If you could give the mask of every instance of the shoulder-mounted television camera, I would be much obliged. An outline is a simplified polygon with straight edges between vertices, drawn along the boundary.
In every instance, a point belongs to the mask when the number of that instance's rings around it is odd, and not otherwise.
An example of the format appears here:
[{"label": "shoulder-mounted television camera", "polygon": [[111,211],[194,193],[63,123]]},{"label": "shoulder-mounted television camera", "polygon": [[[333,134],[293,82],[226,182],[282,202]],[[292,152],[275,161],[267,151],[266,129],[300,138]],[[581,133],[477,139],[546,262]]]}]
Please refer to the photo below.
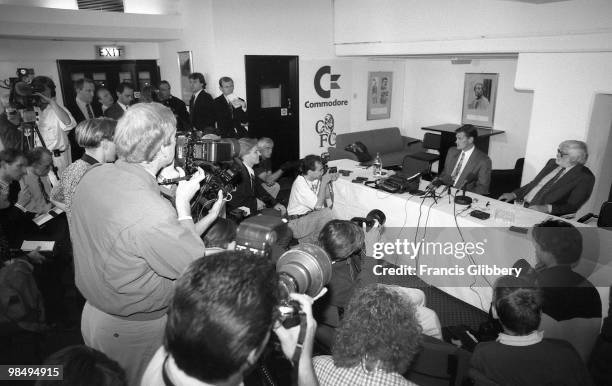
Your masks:
[{"label": "shoulder-mounted television camera", "polygon": [[232,192],[239,181],[240,170],[234,163],[234,158],[239,154],[239,143],[233,139],[203,139],[191,134],[178,133],[176,141],[175,158],[175,165],[182,167],[185,171],[186,177],[178,179],[162,181],[162,184],[174,183],[181,179],[187,179],[196,172],[198,167],[204,171],[205,177],[201,184],[201,188],[196,200],[203,200],[207,202],[216,199],[218,190],[222,190],[226,196]]}]

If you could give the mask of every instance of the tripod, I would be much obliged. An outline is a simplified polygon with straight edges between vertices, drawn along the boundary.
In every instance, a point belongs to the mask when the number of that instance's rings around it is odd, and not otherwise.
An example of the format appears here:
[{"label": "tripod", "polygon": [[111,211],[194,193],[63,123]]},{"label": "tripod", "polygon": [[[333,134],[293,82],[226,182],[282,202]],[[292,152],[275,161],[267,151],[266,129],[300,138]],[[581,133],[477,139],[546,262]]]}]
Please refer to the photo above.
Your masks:
[{"label": "tripod", "polygon": [[[24,153],[26,153],[36,147],[35,135],[37,136],[40,143],[43,148],[47,149],[45,142],[36,123],[35,118],[34,120],[28,119],[30,120],[22,122],[19,128],[22,134],[21,146]],[[59,180],[58,169],[55,163],[52,167],[52,171],[57,179]]]}]

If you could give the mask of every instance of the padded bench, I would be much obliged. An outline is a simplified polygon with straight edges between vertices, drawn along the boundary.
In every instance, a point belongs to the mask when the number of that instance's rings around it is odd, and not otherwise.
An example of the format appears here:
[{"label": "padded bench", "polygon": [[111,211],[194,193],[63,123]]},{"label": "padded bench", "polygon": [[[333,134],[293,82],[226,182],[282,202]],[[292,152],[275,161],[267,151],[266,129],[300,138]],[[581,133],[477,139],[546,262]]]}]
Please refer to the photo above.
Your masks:
[{"label": "padded bench", "polygon": [[401,135],[399,128],[394,127],[379,129],[338,134],[336,140],[336,147],[329,147],[330,160],[345,159],[357,160],[357,157],[352,153],[344,150],[345,147],[355,142],[362,142],[367,148],[370,155],[374,158],[379,152],[384,167],[396,166],[401,165],[404,158],[407,154],[414,153],[422,149],[420,146],[421,140]]}]

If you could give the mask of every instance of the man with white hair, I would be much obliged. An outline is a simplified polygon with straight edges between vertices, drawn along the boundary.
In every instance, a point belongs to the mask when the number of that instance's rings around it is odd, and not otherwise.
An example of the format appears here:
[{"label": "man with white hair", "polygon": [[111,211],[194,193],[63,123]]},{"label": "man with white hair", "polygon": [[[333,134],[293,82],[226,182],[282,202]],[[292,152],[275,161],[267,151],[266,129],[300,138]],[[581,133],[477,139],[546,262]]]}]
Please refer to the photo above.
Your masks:
[{"label": "man with white hair", "polygon": [[87,301],[83,310],[81,329],[85,344],[103,352],[116,361],[126,370],[130,385],[137,384],[147,363],[161,344],[166,321],[166,313],[175,281],[190,263],[204,254],[204,245],[199,236],[215,220],[223,206],[222,198],[217,201],[206,217],[195,223],[190,216],[190,200],[199,189],[204,173],[200,170],[188,181],[181,181],[176,191],[176,209],[162,197],[156,179],[158,173],[173,163],[175,152],[176,120],[171,110],[158,103],[140,103],[127,110],[117,124],[114,139],[118,160],[113,164],[96,164],[85,173],[77,186],[72,199],[71,234],[74,251],[76,284]]},{"label": "man with white hair", "polygon": [[583,142],[575,140],[562,141],[557,150],[556,159],[550,159],[545,166],[531,182],[510,193],[504,193],[498,198],[503,201],[508,201],[518,199],[523,199],[526,206],[532,209],[559,216],[574,213],[589,199],[595,182],[595,177],[588,167],[584,166],[588,157],[587,145]]}]

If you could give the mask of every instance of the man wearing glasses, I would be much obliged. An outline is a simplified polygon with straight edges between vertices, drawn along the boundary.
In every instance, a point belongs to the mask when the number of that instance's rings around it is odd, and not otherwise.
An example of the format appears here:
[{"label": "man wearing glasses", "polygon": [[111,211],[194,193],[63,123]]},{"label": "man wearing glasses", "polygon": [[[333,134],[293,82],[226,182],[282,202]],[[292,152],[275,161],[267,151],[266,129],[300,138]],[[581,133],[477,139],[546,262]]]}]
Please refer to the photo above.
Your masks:
[{"label": "man wearing glasses", "polygon": [[584,165],[588,157],[587,146],[583,141],[569,140],[561,143],[557,151],[556,159],[550,159],[545,166],[531,182],[510,193],[503,193],[498,199],[505,201],[520,199],[525,200],[525,206],[535,210],[559,216],[574,213],[589,199],[595,182],[595,175]]}]

